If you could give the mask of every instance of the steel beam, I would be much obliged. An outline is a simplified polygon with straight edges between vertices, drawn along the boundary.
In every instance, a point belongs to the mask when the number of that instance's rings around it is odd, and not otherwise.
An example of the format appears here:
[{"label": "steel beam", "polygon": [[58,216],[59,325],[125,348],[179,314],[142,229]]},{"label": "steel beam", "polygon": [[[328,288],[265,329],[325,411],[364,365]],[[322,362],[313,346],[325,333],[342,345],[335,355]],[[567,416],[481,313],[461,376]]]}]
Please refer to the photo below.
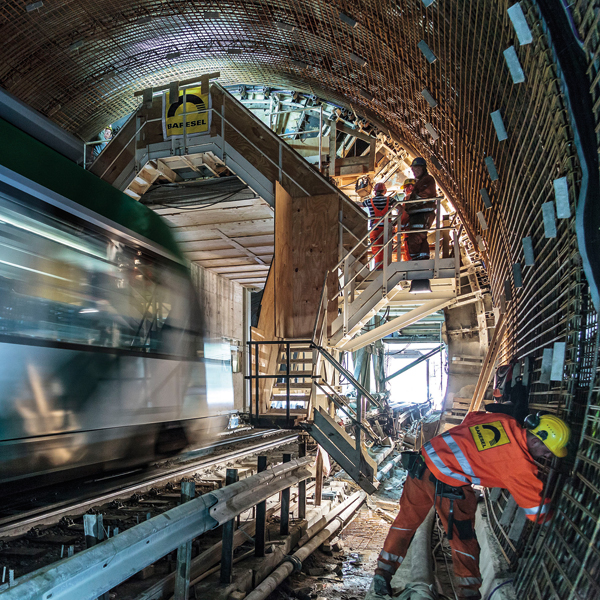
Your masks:
[{"label": "steel beam", "polygon": [[338,349],[346,351],[354,351],[370,344],[402,328],[417,322],[429,315],[457,301],[455,297],[450,299],[427,301],[419,307],[379,327],[337,346]]},{"label": "steel beam", "polygon": [[438,352],[443,349],[443,345],[442,345],[432,350],[428,353],[419,357],[408,365],[404,367],[392,374],[387,377],[383,380],[384,383],[409,370],[415,366],[432,357]]}]

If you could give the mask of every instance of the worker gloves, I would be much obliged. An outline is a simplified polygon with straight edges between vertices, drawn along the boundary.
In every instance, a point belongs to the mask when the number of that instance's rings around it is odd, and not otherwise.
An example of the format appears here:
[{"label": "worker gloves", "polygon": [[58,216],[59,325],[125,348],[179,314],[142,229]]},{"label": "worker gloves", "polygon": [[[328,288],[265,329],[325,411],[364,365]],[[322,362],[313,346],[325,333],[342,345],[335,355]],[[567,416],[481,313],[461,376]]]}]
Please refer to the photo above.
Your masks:
[{"label": "worker gloves", "polygon": [[391,586],[389,581],[380,574],[376,574],[373,579],[373,590],[375,595],[383,597],[388,596],[392,597],[392,591]]}]

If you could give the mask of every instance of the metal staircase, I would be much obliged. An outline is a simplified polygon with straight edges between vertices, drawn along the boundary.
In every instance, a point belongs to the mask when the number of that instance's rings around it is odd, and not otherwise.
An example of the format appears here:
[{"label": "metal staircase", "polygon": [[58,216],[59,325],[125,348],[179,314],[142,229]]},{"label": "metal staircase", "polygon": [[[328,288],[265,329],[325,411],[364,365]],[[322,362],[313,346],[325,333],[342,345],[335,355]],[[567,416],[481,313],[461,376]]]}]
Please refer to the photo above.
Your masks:
[{"label": "metal staircase", "polygon": [[[460,267],[458,235],[449,224],[440,225],[440,216],[432,230],[435,236],[433,256],[430,260],[412,261],[398,260],[404,235],[410,234],[411,230],[397,231],[399,218],[394,207],[382,218],[370,224],[381,232],[377,237],[367,234],[350,249],[333,269],[339,281],[336,295],[328,293],[329,272],[325,274],[321,297],[311,340],[254,341],[254,355],[258,357],[260,344],[280,344],[274,373],[256,372],[249,377],[254,382],[255,418],[259,420],[267,414],[284,416],[288,427],[294,420],[312,436],[364,490],[370,493],[377,488],[377,466],[367,450],[367,444],[375,446],[384,444],[378,424],[369,422],[369,409],[384,411],[388,408],[359,383],[337,358],[340,352],[357,350],[456,302],[460,286]],[[402,310],[400,315],[362,334],[362,327],[383,308],[388,306]],[[411,284],[417,280],[426,280],[431,292],[417,295],[411,293]],[[379,253],[381,247],[383,259],[381,265],[375,265],[371,255]],[[269,406],[260,403],[260,380]],[[328,309],[332,300],[337,302],[337,315],[332,315]],[[349,394],[342,394],[342,381],[354,390]],[[276,380],[270,389],[263,382]],[[437,199],[437,214],[440,215],[440,199]]]},{"label": "metal staircase", "polygon": [[[331,325],[328,345],[340,350],[355,351],[454,303],[459,292],[460,272],[460,260],[458,256],[458,238],[456,230],[449,225],[440,225],[440,198],[437,198],[436,226],[429,231],[435,234],[434,257],[428,260],[410,261],[399,260],[403,238],[411,233],[423,233],[423,229],[415,230],[401,229],[396,208],[391,208],[386,215],[371,224],[370,231],[382,231],[375,239],[370,239],[370,232],[365,236],[340,260],[335,269],[339,277],[338,316]],[[358,335],[369,320],[386,306],[395,307],[411,307],[401,315],[362,335]],[[429,293],[413,294],[412,285],[415,280],[428,281]],[[370,257],[381,247],[382,263],[375,265]],[[417,200],[405,203],[410,204],[426,201]]]}]

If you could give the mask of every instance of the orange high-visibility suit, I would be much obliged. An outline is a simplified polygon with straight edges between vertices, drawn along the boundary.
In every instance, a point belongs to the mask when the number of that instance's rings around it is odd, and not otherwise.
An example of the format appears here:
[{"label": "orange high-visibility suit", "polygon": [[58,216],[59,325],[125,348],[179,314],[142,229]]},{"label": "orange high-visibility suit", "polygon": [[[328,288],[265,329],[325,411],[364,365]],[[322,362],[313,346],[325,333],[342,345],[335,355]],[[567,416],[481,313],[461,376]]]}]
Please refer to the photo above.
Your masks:
[{"label": "orange high-visibility suit", "polygon": [[[383,222],[377,226],[373,227],[370,232],[371,249],[375,265],[375,269],[379,270],[383,269],[383,258],[384,254],[383,250],[384,238],[384,225]],[[371,197],[370,201],[370,205],[372,209],[372,216],[376,218],[372,222],[376,222],[387,213],[390,207],[390,198],[388,197],[384,208],[380,209],[377,208]]]},{"label": "orange high-visibility suit", "polygon": [[436,495],[436,479],[452,487],[460,488],[465,498],[454,500],[454,510],[452,536],[450,540],[458,597],[462,599],[476,600],[480,598],[479,546],[474,533],[474,522],[477,501],[470,484],[507,489],[530,520],[535,520],[539,510],[539,522],[547,522],[551,517],[548,498],[542,506],[543,483],[537,476],[537,467],[528,450],[526,431],[515,419],[507,415],[473,412],[466,416],[463,423],[432,439],[423,446],[421,452],[427,467],[420,479],[408,476],[400,502],[400,510],[389,532],[378,560],[377,573],[389,580],[402,562],[416,530],[423,521],[434,504],[447,532],[451,499]]}]

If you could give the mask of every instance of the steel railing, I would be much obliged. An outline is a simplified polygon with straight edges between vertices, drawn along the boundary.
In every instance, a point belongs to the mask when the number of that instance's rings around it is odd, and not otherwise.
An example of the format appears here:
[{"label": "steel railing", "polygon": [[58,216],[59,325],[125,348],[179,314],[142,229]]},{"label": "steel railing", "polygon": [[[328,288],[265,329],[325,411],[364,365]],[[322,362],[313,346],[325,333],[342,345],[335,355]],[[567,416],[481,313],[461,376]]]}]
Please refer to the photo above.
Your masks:
[{"label": "steel railing", "polygon": [[[283,167],[283,149],[295,157],[297,161],[309,167],[304,158],[300,155],[283,140],[266,126],[241,104],[237,103],[254,119],[258,121],[278,144],[278,161],[275,161],[233,124],[225,115],[224,105],[219,109],[213,107],[201,110],[187,112],[185,103],[183,113],[184,123],[187,116],[214,113],[221,118],[221,137],[225,151],[225,125],[229,126],[249,144],[257,152],[270,163],[278,169],[280,182],[284,171],[287,178],[307,196],[312,195]],[[135,132],[110,163],[99,176],[103,178],[127,148],[134,144],[147,125],[162,121],[162,117],[153,119],[147,119],[137,128]],[[348,203],[354,204],[347,196],[320,173],[312,170],[321,180],[324,185]],[[182,134],[183,144],[182,153],[186,154],[189,148],[189,140],[203,136],[210,132],[188,134],[185,127]],[[107,146],[91,164],[89,168],[93,168],[95,164],[109,148],[111,143],[118,139],[118,134],[108,142]],[[232,101],[237,102],[233,96],[219,84],[213,83],[210,87],[214,86],[224,94],[231,97]],[[366,220],[369,217],[357,208],[356,214]],[[175,138],[171,137],[172,151],[175,155]],[[123,127],[132,119],[139,115],[139,110],[134,113]],[[85,150],[84,152],[84,166],[85,164]],[[104,143],[100,141],[92,143]],[[137,165],[136,170],[140,170]]]},{"label": "steel railing", "polygon": [[[292,486],[309,478],[312,474],[308,468],[313,459],[306,457],[286,462],[215,491],[204,494],[135,526],[75,555],[18,578],[13,586],[0,593],[1,600],[94,600],[142,570],[203,533],[230,522],[238,515],[260,504],[278,492],[284,492]],[[289,508],[282,503],[282,518]]]}]

